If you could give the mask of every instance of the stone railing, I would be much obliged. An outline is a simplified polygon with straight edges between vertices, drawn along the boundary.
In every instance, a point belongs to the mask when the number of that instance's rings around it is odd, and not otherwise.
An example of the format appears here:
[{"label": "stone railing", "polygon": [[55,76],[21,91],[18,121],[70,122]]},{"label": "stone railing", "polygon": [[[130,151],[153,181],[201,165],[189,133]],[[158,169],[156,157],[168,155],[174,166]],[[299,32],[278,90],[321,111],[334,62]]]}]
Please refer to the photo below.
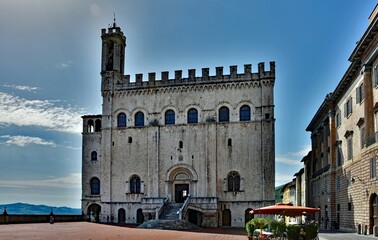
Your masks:
[{"label": "stone railing", "polygon": [[184,203],[182,207],[178,210],[177,214],[179,215],[179,220],[183,220],[183,214],[185,211],[189,203],[190,195],[189,193],[187,197],[187,198]]},{"label": "stone railing", "polygon": [[27,223],[46,223],[50,222],[50,217],[53,216],[55,222],[72,222],[85,221],[85,216],[83,215],[61,215],[49,214],[39,215],[17,214],[10,214],[4,213],[0,215],[0,225],[2,224],[6,224]]},{"label": "stone railing", "polygon": [[159,217],[164,210],[165,205],[166,205],[169,200],[167,197],[162,204],[156,208],[156,212],[155,217],[156,220],[160,218]]}]

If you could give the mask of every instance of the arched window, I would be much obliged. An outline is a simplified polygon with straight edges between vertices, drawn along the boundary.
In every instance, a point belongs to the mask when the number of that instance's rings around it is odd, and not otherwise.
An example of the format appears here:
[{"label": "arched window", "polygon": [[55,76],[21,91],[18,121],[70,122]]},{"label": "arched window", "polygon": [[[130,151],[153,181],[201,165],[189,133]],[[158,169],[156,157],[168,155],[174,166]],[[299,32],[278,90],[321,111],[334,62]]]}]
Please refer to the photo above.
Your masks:
[{"label": "arched window", "polygon": [[226,107],[224,106],[220,108],[219,111],[219,122],[229,122],[229,109]]},{"label": "arched window", "polygon": [[91,195],[100,195],[100,180],[98,178],[94,177],[95,178],[92,178],[90,182],[91,188]]},{"label": "arched window", "polygon": [[168,125],[174,125],[175,123],[175,112],[172,110],[167,110],[165,113],[165,124]]},{"label": "arched window", "polygon": [[140,193],[141,191],[141,182],[139,177],[135,175],[130,178],[130,193]]},{"label": "arched window", "polygon": [[239,115],[240,119],[240,121],[250,121],[251,119],[251,108],[247,105],[243,105],[240,109]]},{"label": "arched window", "polygon": [[198,113],[197,109],[193,108],[192,108],[190,109],[189,109],[187,117],[187,123],[189,124],[198,123]]},{"label": "arched window", "polygon": [[126,127],[126,120],[127,118],[125,113],[120,113],[119,115],[118,113],[117,122],[117,127],[123,128],[121,127]]},{"label": "arched window", "polygon": [[240,176],[237,172],[233,171],[234,172],[230,172],[227,178],[228,180],[228,191],[230,191],[235,192],[240,191]]},{"label": "arched window", "polygon": [[101,130],[101,120],[99,119],[98,118],[95,122],[95,132],[100,132]]},{"label": "arched window", "polygon": [[92,120],[88,120],[87,127],[87,132],[90,133],[94,132],[94,121]]},{"label": "arched window", "polygon": [[144,126],[144,113],[142,112],[137,112],[135,115],[135,126],[138,127]]},{"label": "arched window", "polygon": [[96,159],[97,161],[97,152],[96,151],[92,151],[91,154],[91,160],[95,161]]}]

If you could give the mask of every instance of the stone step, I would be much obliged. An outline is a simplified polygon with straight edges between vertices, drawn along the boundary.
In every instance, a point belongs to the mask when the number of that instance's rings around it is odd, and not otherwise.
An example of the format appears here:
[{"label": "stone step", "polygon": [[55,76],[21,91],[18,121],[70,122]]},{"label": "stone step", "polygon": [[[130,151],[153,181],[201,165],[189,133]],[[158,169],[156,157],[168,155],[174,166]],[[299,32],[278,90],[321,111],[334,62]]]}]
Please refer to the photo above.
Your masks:
[{"label": "stone step", "polygon": [[153,220],[147,221],[138,226],[138,228],[145,228],[158,229],[177,230],[189,230],[198,229],[199,227],[194,224],[188,222],[184,220],[164,220],[158,219],[160,220]]}]

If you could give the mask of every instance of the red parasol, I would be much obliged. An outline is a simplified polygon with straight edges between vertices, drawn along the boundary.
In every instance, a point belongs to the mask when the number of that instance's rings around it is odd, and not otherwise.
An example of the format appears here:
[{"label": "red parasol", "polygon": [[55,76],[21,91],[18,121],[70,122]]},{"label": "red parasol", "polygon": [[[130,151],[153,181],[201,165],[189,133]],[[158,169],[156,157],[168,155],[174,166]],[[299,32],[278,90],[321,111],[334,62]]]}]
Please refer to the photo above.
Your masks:
[{"label": "red parasol", "polygon": [[269,206],[256,209],[250,211],[249,213],[252,214],[270,214],[288,216],[292,217],[305,215],[315,213],[321,210],[318,208],[314,208],[299,206],[294,206],[291,204],[278,203],[275,205]]}]

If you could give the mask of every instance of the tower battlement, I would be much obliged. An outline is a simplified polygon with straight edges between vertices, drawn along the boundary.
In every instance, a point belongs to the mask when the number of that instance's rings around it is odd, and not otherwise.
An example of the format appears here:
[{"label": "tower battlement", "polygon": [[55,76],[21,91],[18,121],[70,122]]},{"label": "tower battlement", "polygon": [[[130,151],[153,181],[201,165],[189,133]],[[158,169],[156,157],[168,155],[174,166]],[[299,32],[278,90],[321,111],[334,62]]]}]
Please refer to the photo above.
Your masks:
[{"label": "tower battlement", "polygon": [[184,78],[182,70],[175,70],[172,79],[168,71],[162,71],[160,79],[156,79],[156,72],[148,73],[148,80],[145,80],[142,73],[136,74],[133,83],[131,80],[129,75],[124,75],[122,81],[118,81],[115,85],[116,89],[135,89],[163,86],[172,86],[192,84],[220,83],[238,81],[257,81],[265,79],[275,79],[275,61],[270,62],[270,67],[269,71],[265,70],[265,63],[263,62],[258,63],[258,71],[253,73],[251,64],[244,64],[244,73],[238,73],[238,66],[234,65],[229,67],[229,74],[223,74],[224,67],[215,67],[215,75],[209,76],[210,68],[202,68],[202,75],[198,76],[196,73],[196,69],[188,69],[188,76]]},{"label": "tower battlement", "polygon": [[110,27],[106,29],[105,28],[101,29],[101,36],[104,36],[116,33],[123,35],[123,32],[122,32],[120,27],[115,26],[111,26],[113,27]]}]

